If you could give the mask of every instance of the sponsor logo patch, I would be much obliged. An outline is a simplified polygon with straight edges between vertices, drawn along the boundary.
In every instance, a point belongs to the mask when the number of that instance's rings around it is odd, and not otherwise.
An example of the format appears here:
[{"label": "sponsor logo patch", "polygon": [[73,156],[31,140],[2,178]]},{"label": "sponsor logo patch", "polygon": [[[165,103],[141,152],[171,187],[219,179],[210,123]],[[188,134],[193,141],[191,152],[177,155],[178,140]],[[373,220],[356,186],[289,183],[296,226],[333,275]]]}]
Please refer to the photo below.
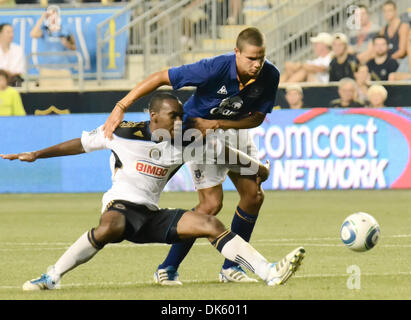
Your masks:
[{"label": "sponsor logo patch", "polygon": [[136,169],[139,173],[156,178],[164,178],[167,174],[169,170],[170,169],[166,168],[156,165],[155,164],[143,161],[137,161],[136,165]]}]

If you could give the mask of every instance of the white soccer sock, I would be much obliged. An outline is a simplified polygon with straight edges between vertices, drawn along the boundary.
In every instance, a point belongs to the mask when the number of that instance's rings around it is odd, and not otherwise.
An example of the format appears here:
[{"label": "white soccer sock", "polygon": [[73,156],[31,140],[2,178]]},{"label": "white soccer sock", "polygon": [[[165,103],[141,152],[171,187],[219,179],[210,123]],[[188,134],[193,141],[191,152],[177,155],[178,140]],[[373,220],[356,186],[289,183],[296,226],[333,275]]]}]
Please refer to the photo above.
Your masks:
[{"label": "white soccer sock", "polygon": [[270,264],[257,250],[253,248],[250,244],[234,233],[227,230],[227,231],[220,235],[213,243],[213,244],[221,253],[224,257],[230,260],[238,263],[242,266],[248,269],[260,277],[261,279],[266,280],[269,272],[269,268]]},{"label": "white soccer sock", "polygon": [[79,265],[84,263],[90,260],[99,250],[94,247],[90,242],[88,238],[88,232],[86,232],[74,243],[70,246],[68,250],[60,257],[54,266],[54,268],[50,270],[49,275],[54,279],[52,280],[57,281],[66,273]]}]

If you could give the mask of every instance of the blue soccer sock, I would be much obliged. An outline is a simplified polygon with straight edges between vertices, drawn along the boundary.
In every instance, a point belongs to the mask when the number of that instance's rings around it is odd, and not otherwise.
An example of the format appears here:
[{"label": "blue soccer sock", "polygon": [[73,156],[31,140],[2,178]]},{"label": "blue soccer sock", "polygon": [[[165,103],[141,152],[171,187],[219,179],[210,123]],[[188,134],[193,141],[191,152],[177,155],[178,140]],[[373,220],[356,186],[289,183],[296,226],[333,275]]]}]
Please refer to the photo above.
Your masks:
[{"label": "blue soccer sock", "polygon": [[[237,207],[235,214],[232,221],[231,227],[231,231],[242,237],[245,241],[249,242],[250,238],[256,222],[258,215],[253,215],[249,214],[244,211],[239,207]],[[232,268],[230,267],[238,266],[238,264],[230,260],[226,259],[223,265],[223,269]]]},{"label": "blue soccer sock", "polygon": [[164,269],[169,266],[172,266],[177,270],[180,264],[184,259],[188,252],[189,252],[195,241],[195,239],[190,239],[183,242],[176,243],[172,245],[168,254],[166,258],[163,263],[158,266],[158,269]]}]

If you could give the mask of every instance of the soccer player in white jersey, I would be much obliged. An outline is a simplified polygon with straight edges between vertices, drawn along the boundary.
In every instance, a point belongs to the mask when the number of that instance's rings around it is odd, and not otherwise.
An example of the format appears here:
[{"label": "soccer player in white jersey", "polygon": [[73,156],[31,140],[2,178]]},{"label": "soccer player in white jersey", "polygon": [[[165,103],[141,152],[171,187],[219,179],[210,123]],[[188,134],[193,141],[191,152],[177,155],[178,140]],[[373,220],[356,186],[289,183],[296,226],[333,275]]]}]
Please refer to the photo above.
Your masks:
[{"label": "soccer player in white jersey", "polygon": [[[226,130],[230,136],[239,141],[237,145],[247,147],[243,150],[250,156],[257,159],[257,149],[246,129],[257,127],[264,121],[266,114],[272,112],[279,83],[280,74],[277,68],[265,58],[265,36],[256,28],[246,28],[238,34],[235,51],[193,63],[156,72],[138,84],[123,98],[118,102],[103,127],[106,136],[110,138],[112,133],[122,120],[125,112],[136,100],[164,85],[170,85],[176,90],[187,86],[196,87],[195,93],[184,103],[184,127],[194,126],[205,134],[208,129],[219,129]],[[214,216],[222,209],[223,193],[222,184],[228,175],[238,192],[240,199],[232,220],[231,230],[249,242],[264,199],[264,193],[256,181],[240,173],[230,165],[199,163],[191,160],[188,164],[198,194],[199,202],[196,208],[197,212]],[[164,261],[159,265],[155,275],[155,280],[161,284],[181,284],[177,270],[194,243],[194,238],[173,245]],[[254,282],[238,264],[226,259],[219,274],[220,282]],[[159,281],[167,275],[167,281]]]},{"label": "soccer player in white jersey", "polygon": [[[138,123],[124,122],[116,129],[112,140],[105,138],[101,127],[89,132],[83,132],[81,137],[39,151],[0,155],[4,159],[32,162],[38,159],[79,154],[104,149],[112,149],[111,165],[113,186],[103,196],[102,215],[98,226],[84,233],[58,260],[47,272],[38,278],[24,283],[23,290],[46,290],[58,287],[62,276],[79,265],[88,261],[108,243],[115,243],[127,240],[136,243],[174,243],[191,238],[206,237],[224,257],[236,262],[253,272],[271,286],[285,283],[294,273],[300,265],[305,253],[304,248],[298,247],[277,263],[270,263],[249,244],[239,236],[229,230],[215,217],[181,209],[158,209],[159,197],[170,176],[181,166],[181,156],[171,142],[173,140],[159,139],[157,133],[161,128],[161,137],[166,131],[173,139],[175,122],[182,119],[183,110],[181,102],[171,94],[158,94],[150,102],[150,121]],[[257,175],[261,180],[267,179],[270,170],[261,163],[257,163],[258,170]],[[256,161],[237,151],[236,157],[248,157],[250,161]]]}]

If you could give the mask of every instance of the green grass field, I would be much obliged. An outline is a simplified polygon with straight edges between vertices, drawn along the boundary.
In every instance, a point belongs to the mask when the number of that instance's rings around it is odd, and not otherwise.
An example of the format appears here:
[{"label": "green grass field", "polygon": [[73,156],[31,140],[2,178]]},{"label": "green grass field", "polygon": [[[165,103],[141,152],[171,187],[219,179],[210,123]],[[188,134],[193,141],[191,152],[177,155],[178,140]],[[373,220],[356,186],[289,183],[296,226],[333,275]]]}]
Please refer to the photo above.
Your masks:
[{"label": "green grass field", "polygon": [[[198,240],[180,268],[180,278],[185,284],[181,287],[162,287],[152,283],[153,273],[168,251],[168,245],[136,245],[127,242],[107,246],[90,261],[67,274],[63,279],[61,290],[41,292],[22,292],[21,287],[25,281],[39,276],[83,233],[99,222],[101,194],[42,194],[0,195],[0,299],[171,299],[199,299],[203,300],[226,299],[246,300],[251,299],[271,300],[276,299],[411,299],[411,191],[402,190],[392,191],[378,191],[266,192],[266,199],[250,243],[269,260],[274,262],[296,246],[303,245],[308,253],[302,267],[285,286],[268,287],[262,282],[254,284],[219,284],[217,276],[224,258],[204,239]],[[355,253],[343,246],[339,238],[340,225],[346,216],[357,211],[372,213],[381,225],[382,236],[377,246],[367,253]],[[162,207],[174,207],[191,208],[197,203],[196,193],[164,193],[160,203]],[[218,216],[228,227],[239,196],[233,192],[225,192],[224,209]],[[350,276],[346,269],[352,265],[358,266],[361,272],[360,289],[350,289],[346,286]]]}]

